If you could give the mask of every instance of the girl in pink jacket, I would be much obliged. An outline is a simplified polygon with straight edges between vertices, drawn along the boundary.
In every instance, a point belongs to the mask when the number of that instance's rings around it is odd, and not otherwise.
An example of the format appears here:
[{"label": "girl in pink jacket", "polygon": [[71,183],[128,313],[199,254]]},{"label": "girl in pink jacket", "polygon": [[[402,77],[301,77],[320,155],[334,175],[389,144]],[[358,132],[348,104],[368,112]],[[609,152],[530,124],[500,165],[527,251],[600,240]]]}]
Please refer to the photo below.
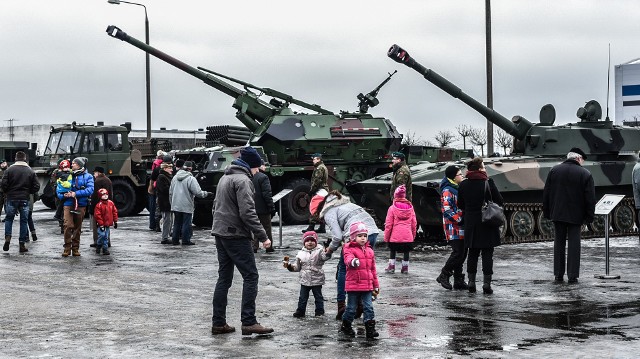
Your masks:
[{"label": "girl in pink jacket", "polygon": [[343,250],[344,258],[344,262],[347,267],[345,288],[347,293],[347,307],[342,317],[342,324],[340,331],[349,337],[354,337],[355,333],[352,327],[352,322],[355,316],[356,308],[359,302],[362,301],[363,309],[363,317],[367,338],[374,338],[379,335],[375,329],[375,317],[372,302],[373,295],[378,295],[379,291],[379,284],[376,270],[375,257],[368,240],[368,231],[366,225],[361,222],[355,222],[350,227],[350,241],[344,245]]},{"label": "girl in pink jacket", "polygon": [[386,273],[395,273],[396,252],[403,253],[401,273],[408,274],[409,256],[416,234],[417,226],[416,216],[411,202],[406,199],[406,189],[405,185],[401,185],[395,191],[393,204],[389,207],[385,222],[384,241],[388,243],[390,254],[388,267],[385,270]]}]

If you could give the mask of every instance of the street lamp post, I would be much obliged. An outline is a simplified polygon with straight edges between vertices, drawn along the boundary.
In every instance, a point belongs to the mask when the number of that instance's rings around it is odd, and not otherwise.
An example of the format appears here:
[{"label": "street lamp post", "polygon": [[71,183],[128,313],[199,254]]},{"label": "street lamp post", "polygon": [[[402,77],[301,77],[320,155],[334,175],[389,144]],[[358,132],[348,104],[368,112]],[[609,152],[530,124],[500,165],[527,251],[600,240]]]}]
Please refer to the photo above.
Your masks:
[{"label": "street lamp post", "polygon": [[[150,82],[150,56],[148,52],[146,52],[146,90],[146,99],[147,121],[147,139],[151,139],[151,105]],[[149,46],[149,23],[148,19],[146,6],[142,4],[120,0],[108,0],[108,3],[117,5],[121,3],[142,6],[145,12],[145,43]]]}]

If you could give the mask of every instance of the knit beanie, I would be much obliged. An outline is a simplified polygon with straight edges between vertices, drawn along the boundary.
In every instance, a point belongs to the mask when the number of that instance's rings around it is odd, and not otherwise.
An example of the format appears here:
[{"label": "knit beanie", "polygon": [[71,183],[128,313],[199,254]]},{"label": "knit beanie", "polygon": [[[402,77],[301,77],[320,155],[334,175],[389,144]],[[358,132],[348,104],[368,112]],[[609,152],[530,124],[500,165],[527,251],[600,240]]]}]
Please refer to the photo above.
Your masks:
[{"label": "knit beanie", "polygon": [[318,238],[317,233],[314,231],[306,231],[303,235],[302,239],[303,245],[306,244],[307,241],[312,241],[316,244],[317,244]]},{"label": "knit beanie", "polygon": [[445,171],[445,173],[446,177],[452,180],[454,180],[459,170],[459,168],[455,166],[451,165],[453,166],[448,166]]},{"label": "knit beanie", "polygon": [[400,185],[394,192],[394,198],[406,198],[406,186],[404,185]]},{"label": "knit beanie", "polygon": [[178,169],[182,168],[185,163],[185,160],[181,159],[177,159],[175,164],[177,169]]},{"label": "knit beanie", "polygon": [[60,168],[58,169],[70,168],[70,161],[65,159],[61,160],[58,167]]},{"label": "knit beanie", "polygon": [[240,149],[240,159],[247,163],[250,168],[259,168],[262,163],[262,159],[256,150],[252,146],[248,146]]},{"label": "knit beanie", "polygon": [[168,155],[166,155],[162,157],[162,162],[165,163],[172,163],[172,157]]},{"label": "knit beanie", "polygon": [[354,242],[358,234],[363,233],[368,234],[368,231],[366,225],[362,222],[354,222],[350,227],[350,240]]},{"label": "knit beanie", "polygon": [[87,160],[85,157],[75,157],[72,162],[76,163],[79,167],[84,168],[86,164]]}]

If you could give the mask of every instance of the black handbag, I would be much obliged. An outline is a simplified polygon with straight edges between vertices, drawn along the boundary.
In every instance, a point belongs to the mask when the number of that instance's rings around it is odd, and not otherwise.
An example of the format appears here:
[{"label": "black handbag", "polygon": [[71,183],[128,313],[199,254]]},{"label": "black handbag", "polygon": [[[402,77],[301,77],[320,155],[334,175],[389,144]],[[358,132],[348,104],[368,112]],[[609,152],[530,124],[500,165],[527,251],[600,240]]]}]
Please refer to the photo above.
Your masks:
[{"label": "black handbag", "polygon": [[[502,226],[505,222],[504,211],[502,207],[494,202],[492,200],[491,192],[489,188],[488,181],[485,181],[485,201],[481,209],[481,218],[482,222],[493,226],[498,227]],[[489,192],[489,200],[486,199],[486,192]]]}]

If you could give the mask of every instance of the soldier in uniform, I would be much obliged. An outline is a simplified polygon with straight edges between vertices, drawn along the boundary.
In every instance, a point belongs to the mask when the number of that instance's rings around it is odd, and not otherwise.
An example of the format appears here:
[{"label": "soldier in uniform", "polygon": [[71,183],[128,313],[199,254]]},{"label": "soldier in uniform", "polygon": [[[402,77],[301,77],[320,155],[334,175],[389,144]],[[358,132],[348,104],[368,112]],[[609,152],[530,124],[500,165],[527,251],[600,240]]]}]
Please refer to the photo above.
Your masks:
[{"label": "soldier in uniform", "polygon": [[[323,189],[329,192],[328,181],[328,170],[322,160],[322,153],[315,153],[311,155],[315,169],[312,174],[311,181],[311,188],[309,192],[309,197],[311,200],[318,190]],[[315,213],[311,213],[309,220],[309,225],[307,229],[302,230],[302,234],[308,231],[313,231],[316,223],[320,222],[320,225],[316,233],[326,233],[324,222],[319,220]]]},{"label": "soldier in uniform", "polygon": [[393,173],[390,191],[390,198],[393,199],[395,190],[401,185],[405,184],[406,190],[406,199],[410,201],[412,200],[412,185],[411,174],[408,166],[405,161],[405,155],[401,152],[392,152],[392,167]]},{"label": "soldier in uniform", "polygon": [[[0,162],[0,181],[4,175],[4,174],[8,167],[8,164],[5,159],[1,159]],[[4,208],[4,204],[5,200],[4,192],[0,189],[0,217],[2,214],[2,212]]]}]

